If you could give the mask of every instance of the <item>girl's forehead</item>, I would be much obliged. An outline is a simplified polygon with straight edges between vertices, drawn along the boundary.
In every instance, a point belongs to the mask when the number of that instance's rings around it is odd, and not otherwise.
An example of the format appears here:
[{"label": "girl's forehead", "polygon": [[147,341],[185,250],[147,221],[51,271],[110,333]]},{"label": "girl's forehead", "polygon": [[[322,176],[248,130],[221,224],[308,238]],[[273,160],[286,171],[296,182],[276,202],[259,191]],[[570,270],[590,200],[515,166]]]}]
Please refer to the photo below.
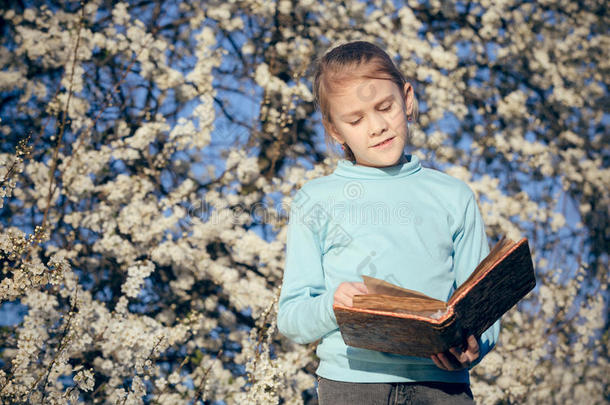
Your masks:
[{"label": "girl's forehead", "polygon": [[364,110],[376,105],[400,98],[400,93],[396,84],[391,80],[372,78],[361,78],[352,80],[344,84],[334,93],[329,94],[328,104],[331,111],[331,115],[340,118],[345,118],[357,114]]},{"label": "girl's forehead", "polygon": [[393,93],[398,89],[397,85],[391,80],[383,78],[365,77],[357,77],[336,82],[332,84],[328,92],[328,96],[332,98],[351,97],[357,96],[353,101],[365,102],[366,101],[372,101],[378,97],[383,97]]}]

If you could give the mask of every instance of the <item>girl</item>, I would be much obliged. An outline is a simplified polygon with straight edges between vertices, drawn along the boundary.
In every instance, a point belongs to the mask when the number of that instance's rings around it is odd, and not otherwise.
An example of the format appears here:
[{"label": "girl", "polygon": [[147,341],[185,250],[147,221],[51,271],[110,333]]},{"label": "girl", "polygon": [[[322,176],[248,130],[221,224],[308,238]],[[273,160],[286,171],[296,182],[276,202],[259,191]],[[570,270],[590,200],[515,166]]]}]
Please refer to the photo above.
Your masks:
[{"label": "girl", "polygon": [[342,338],[333,311],[333,304],[352,305],[352,296],[368,292],[360,276],[373,276],[445,301],[489,252],[484,226],[473,193],[465,183],[438,171],[422,167],[417,156],[403,152],[418,111],[413,89],[385,52],[371,43],[359,41],[338,46],[324,55],[318,62],[314,83],[314,95],[321,112],[328,142],[338,141],[345,153],[332,174],[309,181],[296,193],[290,212],[285,269],[278,313],[278,328],[282,334],[299,343],[319,342],[316,352],[320,360],[317,370],[319,404],[326,405],[429,403],[474,404],[469,384],[469,371],[495,344],[499,331],[499,320],[479,337],[470,336],[464,346],[427,358],[411,357],[346,346]]}]

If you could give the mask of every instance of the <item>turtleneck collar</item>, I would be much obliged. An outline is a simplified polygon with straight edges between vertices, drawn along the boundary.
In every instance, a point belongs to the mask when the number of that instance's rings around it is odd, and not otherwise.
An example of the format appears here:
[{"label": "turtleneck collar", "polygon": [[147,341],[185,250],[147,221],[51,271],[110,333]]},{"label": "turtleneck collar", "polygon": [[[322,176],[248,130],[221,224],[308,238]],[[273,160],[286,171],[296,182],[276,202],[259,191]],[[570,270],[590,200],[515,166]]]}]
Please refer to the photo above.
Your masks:
[{"label": "turtleneck collar", "polygon": [[420,170],[421,166],[419,158],[414,155],[409,155],[405,154],[406,162],[397,164],[392,166],[382,167],[374,167],[359,165],[345,159],[338,160],[337,166],[333,173],[340,176],[345,177],[363,179],[393,179],[408,176]]}]

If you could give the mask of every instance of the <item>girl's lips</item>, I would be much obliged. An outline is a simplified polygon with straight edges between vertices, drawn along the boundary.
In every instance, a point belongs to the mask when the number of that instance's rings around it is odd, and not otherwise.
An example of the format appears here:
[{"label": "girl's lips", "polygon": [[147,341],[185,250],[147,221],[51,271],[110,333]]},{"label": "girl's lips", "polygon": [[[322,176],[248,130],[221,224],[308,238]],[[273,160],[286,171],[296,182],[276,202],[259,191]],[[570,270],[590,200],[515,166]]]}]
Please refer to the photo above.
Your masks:
[{"label": "girl's lips", "polygon": [[373,146],[375,148],[383,148],[391,144],[394,138],[395,137],[392,137],[387,139],[381,143]]}]

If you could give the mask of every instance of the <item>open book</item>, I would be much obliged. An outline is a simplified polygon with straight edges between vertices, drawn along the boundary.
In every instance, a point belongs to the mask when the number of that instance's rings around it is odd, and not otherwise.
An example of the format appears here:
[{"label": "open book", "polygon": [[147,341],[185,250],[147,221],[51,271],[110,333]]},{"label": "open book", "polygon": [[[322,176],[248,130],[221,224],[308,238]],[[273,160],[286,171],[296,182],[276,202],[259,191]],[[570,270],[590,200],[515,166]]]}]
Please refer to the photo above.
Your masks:
[{"label": "open book", "polygon": [[523,238],[518,243],[503,237],[476,268],[468,279],[455,291],[447,302],[431,298],[421,293],[403,288],[372,277],[362,276],[369,293],[353,297],[353,307],[337,305],[332,306],[346,345],[380,351],[413,356],[426,357],[464,344],[469,334],[478,337],[531,290],[536,286],[534,271],[527,239]]}]

